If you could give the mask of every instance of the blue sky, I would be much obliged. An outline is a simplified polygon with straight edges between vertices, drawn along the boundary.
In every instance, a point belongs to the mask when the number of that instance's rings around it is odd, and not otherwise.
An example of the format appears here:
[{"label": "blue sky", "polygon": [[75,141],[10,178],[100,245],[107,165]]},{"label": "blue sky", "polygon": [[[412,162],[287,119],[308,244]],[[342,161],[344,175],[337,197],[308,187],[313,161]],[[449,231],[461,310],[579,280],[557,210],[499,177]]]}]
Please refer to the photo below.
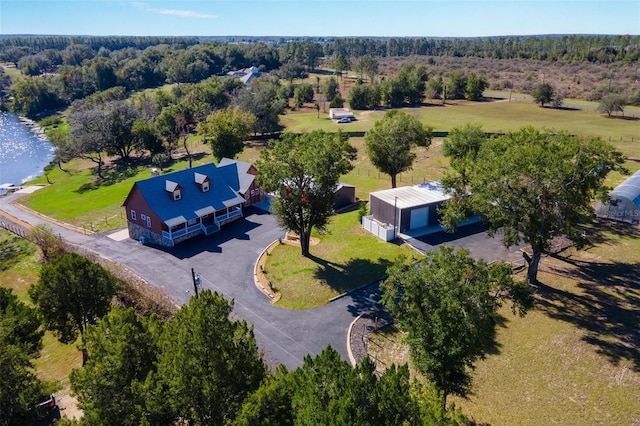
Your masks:
[{"label": "blue sky", "polygon": [[318,36],[450,36],[456,37],[506,35],[559,34],[640,34],[640,0],[500,1],[476,0],[408,0],[264,0],[260,1],[236,0],[147,1],[139,2],[116,0],[0,0],[0,34],[127,35],[179,35]]}]

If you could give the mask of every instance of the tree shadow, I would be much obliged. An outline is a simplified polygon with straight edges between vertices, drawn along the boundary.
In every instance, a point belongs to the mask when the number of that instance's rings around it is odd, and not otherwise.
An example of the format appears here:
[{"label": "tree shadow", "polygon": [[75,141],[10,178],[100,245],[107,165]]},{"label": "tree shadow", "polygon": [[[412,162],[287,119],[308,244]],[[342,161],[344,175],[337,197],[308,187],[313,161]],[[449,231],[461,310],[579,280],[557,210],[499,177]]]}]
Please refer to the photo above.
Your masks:
[{"label": "tree shadow", "polygon": [[580,226],[584,239],[583,243],[587,246],[592,246],[612,243],[617,239],[635,239],[640,238],[640,227],[628,223],[612,220],[594,219]]},{"label": "tree shadow", "polygon": [[615,115],[612,115],[607,117],[607,118],[612,119],[614,119],[626,121],[640,121],[640,117],[636,116]]},{"label": "tree shadow", "polygon": [[637,329],[640,318],[640,264],[630,264],[618,262],[609,263],[582,261],[564,257],[554,256],[570,264],[573,268],[565,272],[567,276],[576,278],[580,281],[577,285],[578,291],[574,293],[540,282],[538,289],[537,308],[551,317],[573,324],[585,331],[584,341],[596,347],[597,352],[607,356],[614,366],[625,360],[632,363],[635,370],[640,372],[640,336]]},{"label": "tree shadow", "polygon": [[367,284],[378,280],[385,275],[387,268],[393,263],[389,260],[380,258],[376,262],[366,259],[352,259],[344,264],[340,264],[328,261],[312,255],[309,258],[320,266],[315,273],[315,278],[322,281],[340,293],[346,292]]},{"label": "tree shadow", "polygon": [[[103,166],[102,173],[102,178],[98,177],[97,166],[91,169],[91,173],[94,178],[90,181],[85,183],[74,192],[78,193],[82,193],[113,185],[121,182],[135,176],[139,173],[141,168],[147,167],[151,168],[155,167],[149,158],[144,156],[132,156],[126,160],[120,159],[114,161]],[[174,171],[171,166],[175,165],[178,161],[188,161],[185,156],[184,158],[169,160],[168,167],[163,167],[162,174],[166,174]],[[202,152],[191,154],[192,162],[200,161],[209,154]],[[148,178],[152,177],[150,172]]]}]

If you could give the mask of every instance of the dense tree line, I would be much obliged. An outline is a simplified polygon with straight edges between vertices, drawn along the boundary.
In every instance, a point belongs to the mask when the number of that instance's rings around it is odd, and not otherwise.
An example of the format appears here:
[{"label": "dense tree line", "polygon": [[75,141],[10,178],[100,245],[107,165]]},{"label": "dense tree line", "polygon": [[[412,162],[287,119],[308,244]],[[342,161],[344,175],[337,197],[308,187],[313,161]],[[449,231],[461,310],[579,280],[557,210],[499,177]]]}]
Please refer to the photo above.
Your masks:
[{"label": "dense tree line", "polygon": [[11,100],[7,103],[11,110],[22,115],[35,116],[41,113],[70,105],[75,100],[118,86],[124,87],[128,92],[158,87],[166,83],[182,84],[197,83],[215,76],[221,76],[232,70],[254,66],[263,71],[271,71],[281,66],[278,50],[261,43],[246,45],[234,45],[209,43],[188,46],[160,44],[140,49],[129,47],[117,50],[110,50],[103,46],[98,50],[87,44],[71,44],[59,50],[47,49],[35,52],[24,46],[12,47],[0,51],[0,59],[15,63],[24,75],[16,79],[11,86],[3,85],[5,98]]},{"label": "dense tree line", "polygon": [[[324,58],[335,58],[336,70],[340,74],[350,66],[361,76],[373,81],[378,73],[378,58],[419,55],[444,56],[468,56],[505,59],[518,58],[554,61],[584,61],[604,63],[637,61],[640,57],[639,37],[635,36],[574,36],[550,37],[508,37],[453,39],[404,38],[340,38],[326,42],[297,40],[278,45],[259,42],[246,44],[214,42],[202,42],[194,38],[133,37],[9,37],[0,39],[0,60],[13,63],[21,70],[24,76],[21,83],[15,82],[8,95],[14,99],[9,106],[17,113],[32,116],[44,111],[67,106],[74,100],[114,86],[122,86],[129,90],[138,90],[159,86],[166,83],[194,83],[236,69],[255,66],[264,71],[278,70],[277,75],[290,81],[303,76],[305,70],[315,70]],[[44,81],[26,81],[26,77],[42,76],[48,76]],[[474,97],[473,90],[467,96]]]},{"label": "dense tree line", "polygon": [[83,368],[74,370],[71,375],[71,385],[85,414],[81,424],[149,424],[276,425],[332,424],[369,425],[425,424],[462,425],[470,423],[458,409],[443,407],[441,397],[429,386],[410,381],[407,366],[392,366],[379,376],[374,364],[367,359],[355,368],[342,360],[337,352],[329,347],[315,357],[307,356],[302,367],[290,372],[280,366],[275,373],[269,373],[259,354],[251,327],[242,321],[233,320],[229,317],[234,306],[220,295],[207,290],[194,297],[170,321],[162,322],[153,317],[141,317],[132,310],[114,309],[95,326],[90,327],[85,337],[88,360]]},{"label": "dense tree line", "polygon": [[4,55],[9,54],[12,48],[17,48],[24,49],[31,54],[49,50],[63,50],[72,45],[86,45],[92,50],[96,52],[103,48],[112,51],[130,48],[142,50],[148,47],[162,44],[185,47],[191,46],[198,43],[198,39],[194,37],[169,37],[147,36],[35,36],[31,37],[21,36],[14,37],[6,36],[0,38],[0,50],[3,60],[6,60]]},{"label": "dense tree line", "polygon": [[348,57],[360,57],[367,54],[376,57],[403,57],[416,55],[439,56],[467,56],[502,59],[535,59],[553,61],[584,61],[606,63],[622,61],[629,62],[637,61],[640,57],[640,36],[622,35],[565,35],[561,36],[521,36],[474,38],[398,38],[384,39],[362,38],[338,38],[332,43],[325,44],[325,55],[342,55]]}]

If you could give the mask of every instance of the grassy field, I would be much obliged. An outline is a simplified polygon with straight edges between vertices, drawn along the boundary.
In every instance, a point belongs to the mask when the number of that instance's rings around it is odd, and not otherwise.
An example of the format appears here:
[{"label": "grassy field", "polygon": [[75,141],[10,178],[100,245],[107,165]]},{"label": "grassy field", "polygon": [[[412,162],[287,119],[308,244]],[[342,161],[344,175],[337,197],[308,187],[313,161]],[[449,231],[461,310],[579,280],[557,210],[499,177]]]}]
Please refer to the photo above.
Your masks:
[{"label": "grassy field", "polygon": [[[608,118],[593,111],[543,108],[528,102],[477,102],[455,101],[457,103],[444,106],[437,104],[416,108],[402,108],[436,131],[446,131],[468,123],[481,124],[486,132],[506,132],[516,130],[525,125],[531,125],[535,127],[566,130],[570,133],[587,136],[599,136],[613,142],[619,142],[621,138],[626,141],[634,140],[635,155],[640,157],[640,131],[639,120],[615,118]],[[328,114],[321,113],[318,119],[315,112],[293,113],[285,115],[282,121],[289,130],[296,132],[319,129],[335,131],[339,129],[346,131],[365,131],[372,126],[373,122],[384,115],[384,111],[355,111],[357,121],[346,124],[338,124],[328,118]]]},{"label": "grassy field", "polygon": [[268,279],[275,283],[276,288],[282,296],[275,306],[290,309],[303,309],[315,307],[328,303],[329,299],[349,290],[376,280],[384,274],[388,266],[400,255],[412,256],[416,253],[408,247],[386,243],[361,228],[358,224],[358,212],[350,212],[334,216],[326,234],[314,235],[320,242],[310,248],[311,258],[301,257],[299,247],[285,244],[276,246],[267,259],[266,266],[266,274]]},{"label": "grassy field", "polygon": [[[498,330],[498,347],[487,359],[478,363],[473,375],[473,393],[468,399],[452,398],[456,405],[479,422],[493,425],[586,424],[594,425],[635,424],[640,423],[640,337],[637,330],[640,325],[640,231],[627,227],[609,228],[597,238],[596,245],[585,250],[568,249],[560,258],[544,258],[539,278],[542,283],[537,294],[537,306],[524,318],[513,316],[507,305],[500,311],[506,322]],[[373,336],[369,348],[373,355],[388,364],[407,361],[407,349],[400,341],[401,333],[388,330]]]}]

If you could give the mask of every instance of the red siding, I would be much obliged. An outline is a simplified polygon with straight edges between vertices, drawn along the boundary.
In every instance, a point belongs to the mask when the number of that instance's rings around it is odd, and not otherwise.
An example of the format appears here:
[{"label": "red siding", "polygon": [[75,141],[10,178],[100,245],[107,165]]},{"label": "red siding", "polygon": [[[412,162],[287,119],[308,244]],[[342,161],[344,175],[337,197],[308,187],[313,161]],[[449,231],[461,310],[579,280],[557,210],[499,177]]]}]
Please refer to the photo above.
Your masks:
[{"label": "red siding", "polygon": [[[135,184],[126,199],[124,205],[127,217],[127,221],[149,229],[154,233],[161,234],[162,227],[160,218],[152,211],[136,185]],[[147,228],[147,221],[140,218],[142,214],[151,217],[151,228]],[[136,211],[136,220],[132,220],[131,215],[131,210]]]}]

